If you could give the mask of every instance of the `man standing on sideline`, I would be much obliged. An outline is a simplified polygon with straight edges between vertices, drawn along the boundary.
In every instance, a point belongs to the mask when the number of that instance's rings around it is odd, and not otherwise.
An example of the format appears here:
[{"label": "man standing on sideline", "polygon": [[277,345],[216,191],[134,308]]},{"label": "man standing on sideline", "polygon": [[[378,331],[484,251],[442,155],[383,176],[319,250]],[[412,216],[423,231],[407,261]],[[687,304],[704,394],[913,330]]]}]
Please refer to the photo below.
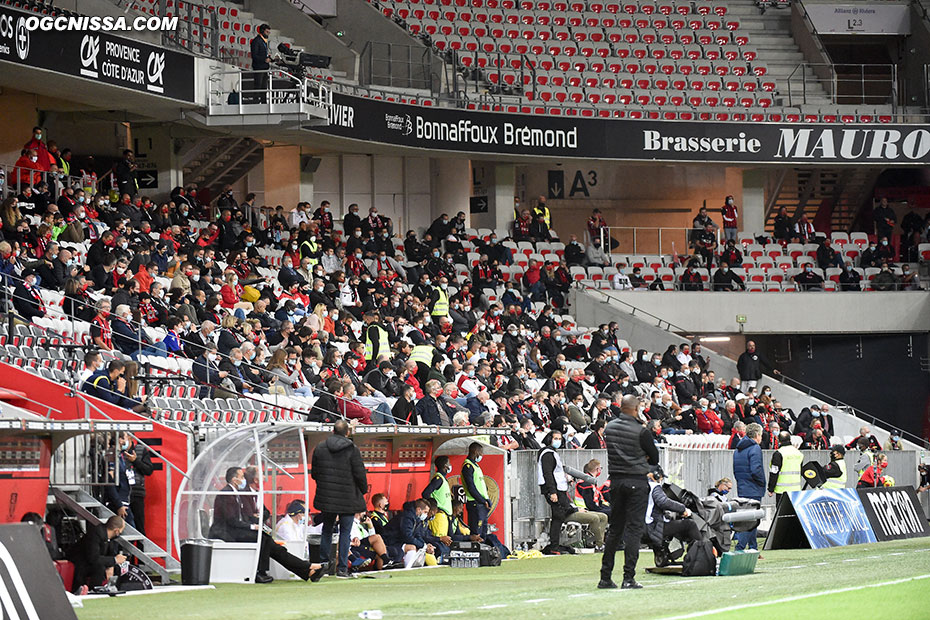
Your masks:
[{"label": "man standing on sideline", "polygon": [[639,399],[631,394],[622,398],[620,409],[622,414],[609,422],[605,430],[604,437],[607,445],[611,512],[600,574],[599,589],[612,589],[618,587],[611,579],[615,556],[621,536],[624,543],[623,589],[637,589],[642,587],[634,578],[645,521],[649,490],[647,475],[650,465],[658,465],[658,451],[651,434],[638,420]]},{"label": "man standing on sideline", "polygon": [[487,520],[491,505],[483,473],[478,464],[483,456],[483,445],[478,442],[472,442],[469,446],[468,455],[462,466],[461,479],[466,498],[466,510],[468,526],[472,533],[485,539],[487,535]]},{"label": "man standing on sideline", "polygon": [[[738,443],[733,457],[733,464],[734,476],[737,486],[737,495],[743,498],[756,500],[761,502],[766,483],[761,448],[762,426],[756,423],[747,425],[746,434]],[[737,541],[736,550],[757,549],[757,528],[747,532],[736,532]]]},{"label": "man standing on sideline", "polygon": [[551,510],[549,534],[549,544],[542,552],[548,555],[556,555],[562,553],[574,553],[573,548],[560,546],[561,529],[564,522],[569,521],[588,525],[595,538],[595,550],[603,547],[604,533],[609,517],[603,513],[595,511],[590,512],[573,504],[568,495],[569,485],[558,450],[563,446],[563,435],[559,430],[553,430],[548,439],[548,443],[538,452],[537,471],[537,483]]},{"label": "man standing on sideline", "polygon": [[349,424],[344,420],[337,420],[334,424],[332,435],[314,449],[311,462],[311,475],[316,484],[314,507],[322,513],[323,521],[320,555],[322,563],[328,563],[334,526],[338,518],[339,526],[338,560],[336,577],[349,578],[347,565],[354,515],[368,510],[364,496],[368,487],[365,467],[358,447],[348,438]]},{"label": "man standing on sideline", "polygon": [[750,340],[746,345],[746,351],[740,355],[737,361],[737,365],[740,381],[740,391],[747,394],[750,388],[756,387],[758,381],[763,375],[762,366],[772,370],[773,374],[777,375],[781,373],[772,367],[770,363],[756,351],[756,347],[755,342]]},{"label": "man standing on sideline", "polygon": [[802,490],[803,482],[801,471],[803,456],[800,450],[793,446],[791,442],[791,435],[785,431],[778,433],[778,443],[780,447],[773,453],[772,458],[767,488],[770,496],[775,494],[776,508],[781,500],[782,495],[787,492]]},{"label": "man standing on sideline", "polygon": [[127,477],[130,477],[130,496],[129,507],[134,519],[134,528],[142,534],[145,535],[145,512],[144,508],[146,491],[145,486],[145,477],[152,475],[154,468],[148,448],[142,444],[134,442],[132,437],[127,431],[122,434],[120,449],[127,464]]}]

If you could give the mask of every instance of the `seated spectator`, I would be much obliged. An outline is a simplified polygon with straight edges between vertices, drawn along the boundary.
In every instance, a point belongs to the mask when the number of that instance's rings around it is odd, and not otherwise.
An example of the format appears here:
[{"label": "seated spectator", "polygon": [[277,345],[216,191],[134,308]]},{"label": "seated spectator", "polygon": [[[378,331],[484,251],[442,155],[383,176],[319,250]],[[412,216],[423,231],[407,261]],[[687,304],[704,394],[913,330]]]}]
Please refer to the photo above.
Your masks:
[{"label": "seated spectator", "polygon": [[860,291],[861,287],[860,283],[862,278],[860,274],[854,269],[852,267],[851,263],[844,263],[842,266],[842,271],[839,277],[840,291]]},{"label": "seated spectator", "polygon": [[871,281],[871,286],[874,291],[897,291],[902,289],[900,279],[891,269],[889,263],[882,263],[880,272],[873,277]]},{"label": "seated spectator", "polygon": [[900,278],[899,286],[900,290],[922,290],[919,276],[916,271],[911,270],[910,265],[904,264],[902,267],[902,275]]},{"label": "seated spectator", "polygon": [[31,268],[23,272],[23,279],[16,284],[13,295],[13,306],[19,316],[29,322],[46,315],[46,308],[36,281],[36,274]]},{"label": "seated spectator", "polygon": [[812,429],[808,436],[806,436],[804,441],[801,446],[801,450],[828,450],[830,446],[828,437],[826,436],[821,428],[817,427]]},{"label": "seated spectator", "polygon": [[592,266],[605,267],[611,265],[610,260],[608,255],[601,246],[601,242],[600,238],[596,237],[591,240],[591,244],[587,247],[586,255],[587,265]]},{"label": "seated spectator", "polygon": [[690,260],[686,269],[681,275],[679,279],[679,284],[680,290],[687,291],[703,291],[703,281],[701,276],[698,272],[698,263],[694,260]]},{"label": "seated spectator", "polygon": [[883,450],[887,452],[890,451],[899,451],[905,449],[899,431],[893,430],[890,434],[888,439],[883,446]]},{"label": "seated spectator", "polygon": [[115,539],[121,535],[125,528],[125,522],[121,517],[113,515],[106,522],[98,525],[88,524],[86,532],[68,553],[68,559],[74,564],[73,593],[84,596],[92,588],[105,585],[114,575],[115,568],[127,562],[128,556],[120,551]]},{"label": "seated spectator", "polygon": [[871,432],[870,427],[866,426],[862,426],[859,430],[859,435],[855,437],[845,445],[845,450],[852,450],[856,448],[860,439],[864,439],[866,442],[866,450],[879,451],[883,448],[878,440]]},{"label": "seated spectator", "polygon": [[609,517],[611,512],[611,508],[607,499],[607,495],[603,492],[602,487],[597,485],[596,480],[602,475],[602,467],[600,461],[593,459],[584,464],[583,472],[595,480],[595,482],[591,482],[586,480],[577,480],[575,486],[575,495],[574,502],[577,507],[586,509],[591,512],[600,512],[605,514]]},{"label": "seated spectator", "polygon": [[822,269],[826,269],[832,267],[843,267],[843,262],[842,257],[831,245],[831,240],[828,238],[824,238],[817,250],[816,255],[817,264]]},{"label": "seated spectator", "polygon": [[818,274],[813,271],[813,267],[809,264],[805,264],[802,271],[798,274],[792,276],[792,280],[796,283],[801,291],[818,291],[823,290],[823,278]]},{"label": "seated spectator", "polygon": [[731,270],[728,263],[722,260],[719,267],[715,272],[712,279],[712,291],[722,291],[745,290],[746,288],[743,280],[736,272]]},{"label": "seated spectator", "polygon": [[564,256],[565,260],[568,266],[585,266],[587,259],[585,253],[585,249],[578,239],[576,235],[572,234],[569,241],[566,245]]},{"label": "seated spectator", "polygon": [[736,241],[732,239],[728,239],[725,247],[720,256],[721,267],[724,262],[729,266],[734,268],[742,266],[743,260],[742,252],[737,248]]}]

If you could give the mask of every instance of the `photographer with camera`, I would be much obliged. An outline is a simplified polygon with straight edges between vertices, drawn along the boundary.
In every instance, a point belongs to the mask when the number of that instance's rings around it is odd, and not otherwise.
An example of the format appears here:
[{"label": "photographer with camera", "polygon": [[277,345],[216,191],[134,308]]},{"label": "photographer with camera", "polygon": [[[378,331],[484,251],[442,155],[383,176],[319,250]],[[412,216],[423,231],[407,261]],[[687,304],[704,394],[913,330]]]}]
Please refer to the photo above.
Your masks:
[{"label": "photographer with camera", "polygon": [[[683,544],[700,539],[700,532],[695,521],[691,518],[691,512],[685,505],[668,497],[662,485],[665,477],[663,469],[658,465],[654,465],[647,474],[650,490],[645,520],[646,530],[654,550],[656,567],[661,567],[669,564],[669,551],[666,541],[677,537]],[[680,518],[670,519],[666,513],[678,514]]]}]

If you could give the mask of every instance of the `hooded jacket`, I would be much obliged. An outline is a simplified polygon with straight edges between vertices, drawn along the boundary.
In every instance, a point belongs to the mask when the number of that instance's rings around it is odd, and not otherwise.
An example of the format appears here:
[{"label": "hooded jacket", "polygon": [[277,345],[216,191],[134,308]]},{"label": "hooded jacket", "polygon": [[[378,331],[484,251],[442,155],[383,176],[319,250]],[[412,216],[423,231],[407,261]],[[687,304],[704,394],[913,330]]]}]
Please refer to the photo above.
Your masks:
[{"label": "hooded jacket", "polygon": [[637,351],[636,360],[633,364],[633,368],[635,371],[638,383],[652,383],[657,373],[658,369],[651,361],[651,356],[647,356],[647,352],[644,348]]},{"label": "hooded jacket", "polygon": [[314,449],[311,461],[311,475],[316,484],[313,507],[323,513],[350,514],[366,511],[366,503],[364,495],[368,488],[366,472],[359,449],[349,438],[333,434]]},{"label": "hooded jacket", "polygon": [[761,446],[745,435],[737,444],[733,459],[733,469],[737,487],[737,493],[739,497],[761,500],[765,490],[766,481],[763,463]]}]

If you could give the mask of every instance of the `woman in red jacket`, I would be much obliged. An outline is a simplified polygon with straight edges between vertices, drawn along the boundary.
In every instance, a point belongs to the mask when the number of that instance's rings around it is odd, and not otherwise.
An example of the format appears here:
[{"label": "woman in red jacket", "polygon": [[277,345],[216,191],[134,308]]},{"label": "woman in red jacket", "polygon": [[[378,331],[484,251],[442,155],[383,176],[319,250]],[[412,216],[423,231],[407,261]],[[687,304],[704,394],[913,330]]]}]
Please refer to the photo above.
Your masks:
[{"label": "woman in red jacket", "polygon": [[241,300],[243,289],[238,280],[238,276],[235,272],[227,271],[224,278],[226,283],[220,289],[221,300],[220,305],[224,308],[235,310],[241,310],[246,313],[252,312],[253,307],[252,303]]}]

